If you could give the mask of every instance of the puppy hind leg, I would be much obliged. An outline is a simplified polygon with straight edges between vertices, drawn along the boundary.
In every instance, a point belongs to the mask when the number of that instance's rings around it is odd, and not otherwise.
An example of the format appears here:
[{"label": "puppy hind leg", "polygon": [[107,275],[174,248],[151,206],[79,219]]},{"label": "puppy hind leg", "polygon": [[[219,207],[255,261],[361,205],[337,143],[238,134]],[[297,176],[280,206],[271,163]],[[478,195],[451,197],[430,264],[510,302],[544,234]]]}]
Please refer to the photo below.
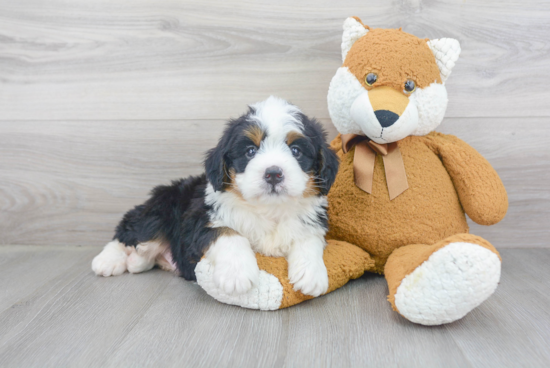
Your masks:
[{"label": "puppy hind leg", "polygon": [[[161,260],[160,256],[168,250],[169,246],[167,242],[159,240],[152,240],[147,242],[139,243],[133,251],[129,255],[127,261],[127,268],[130,273],[141,273],[152,269],[157,263],[157,259]],[[165,266],[162,262],[160,265]]]},{"label": "puppy hind leg", "polygon": [[134,248],[132,247],[126,247],[124,244],[117,240],[113,240],[106,245],[100,254],[95,257],[92,262],[92,269],[96,275],[104,276],[105,277],[121,275],[127,270],[127,262],[128,256]]},{"label": "puppy hind leg", "polygon": [[173,259],[170,247],[166,247],[166,249],[160,254],[156,257],[155,262],[158,267],[165,271],[169,271],[172,272],[177,270],[177,267]]}]

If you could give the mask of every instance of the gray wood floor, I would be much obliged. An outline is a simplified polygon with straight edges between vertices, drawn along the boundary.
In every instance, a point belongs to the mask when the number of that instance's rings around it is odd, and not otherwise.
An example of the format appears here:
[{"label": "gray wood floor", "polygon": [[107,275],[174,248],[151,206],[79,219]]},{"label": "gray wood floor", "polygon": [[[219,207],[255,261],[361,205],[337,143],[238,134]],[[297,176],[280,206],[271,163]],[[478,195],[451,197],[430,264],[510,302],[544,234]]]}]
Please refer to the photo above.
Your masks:
[{"label": "gray wood floor", "polygon": [[144,366],[167,367],[300,367],[319,366],[352,367],[366,366],[373,367],[550,367],[550,284],[550,249],[502,249],[503,271],[499,288],[491,298],[460,321],[445,326],[427,327],[412,324],[392,311],[386,300],[387,287],[382,276],[367,275],[328,295],[285,310],[273,312],[259,312],[221,304],[211,298],[195,284],[159,270],[137,275],[126,274],[111,278],[95,277],[89,268],[91,260],[98,251],[96,247],[0,246],[0,367],[135,367]]},{"label": "gray wood floor", "polygon": [[[427,1],[421,0],[306,0],[254,1],[180,0],[0,0],[0,367],[173,366],[203,367],[246,366],[305,367],[309,366],[498,367],[550,367],[550,225],[550,88],[550,2],[546,0]],[[218,138],[225,120],[243,113],[247,105],[273,94],[293,101],[307,114],[319,118],[333,137],[336,133],[327,113],[326,96],[329,83],[339,64],[342,20],[356,14],[372,27],[398,28],[423,38],[455,37],[461,42],[463,52],[447,84],[450,105],[440,131],[457,135],[482,153],[501,175],[510,197],[510,209],[504,221],[492,227],[472,226],[471,231],[491,241],[502,253],[504,263],[501,284],[493,297],[461,321],[445,326],[429,328],[411,324],[392,311],[386,301],[386,283],[380,276],[367,275],[328,295],[279,312],[256,312],[217,303],[194,284],[160,271],[103,279],[91,274],[90,260],[112,236],[113,228],[124,212],[144,200],[151,187],[179,177],[200,173],[203,154]]]}]

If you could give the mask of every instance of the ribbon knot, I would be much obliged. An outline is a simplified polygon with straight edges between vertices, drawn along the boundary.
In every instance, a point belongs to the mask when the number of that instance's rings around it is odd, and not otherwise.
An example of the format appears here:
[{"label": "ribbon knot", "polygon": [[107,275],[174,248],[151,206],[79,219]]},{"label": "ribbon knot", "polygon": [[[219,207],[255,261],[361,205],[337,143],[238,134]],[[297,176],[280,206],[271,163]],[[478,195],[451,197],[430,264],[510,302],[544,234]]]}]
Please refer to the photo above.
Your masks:
[{"label": "ribbon knot", "polygon": [[385,171],[387,184],[390,200],[392,200],[408,189],[408,183],[401,153],[398,146],[397,142],[385,144],[379,144],[371,140],[367,137],[353,134],[341,134],[343,153],[349,152],[355,146],[355,150],[353,162],[355,183],[360,189],[370,194],[372,193],[372,187],[376,154],[382,155]]}]

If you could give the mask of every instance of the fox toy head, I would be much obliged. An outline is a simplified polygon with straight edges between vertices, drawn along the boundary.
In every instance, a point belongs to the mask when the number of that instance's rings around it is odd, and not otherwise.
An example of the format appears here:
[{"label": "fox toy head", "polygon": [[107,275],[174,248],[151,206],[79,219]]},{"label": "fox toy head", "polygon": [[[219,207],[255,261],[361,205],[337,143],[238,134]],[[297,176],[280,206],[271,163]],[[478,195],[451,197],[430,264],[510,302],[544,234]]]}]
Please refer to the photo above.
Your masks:
[{"label": "fox toy head", "polygon": [[460,46],[457,40],[446,38],[431,40],[420,39],[399,29],[373,29],[362,24],[358,17],[349,17],[343,25],[342,50],[343,65],[337,71],[331,82],[328,94],[328,106],[331,119],[340,133],[363,135],[380,144],[395,142],[411,135],[424,135],[435,129],[443,119],[447,105],[447,92],[444,84],[456,62],[460,53]]}]

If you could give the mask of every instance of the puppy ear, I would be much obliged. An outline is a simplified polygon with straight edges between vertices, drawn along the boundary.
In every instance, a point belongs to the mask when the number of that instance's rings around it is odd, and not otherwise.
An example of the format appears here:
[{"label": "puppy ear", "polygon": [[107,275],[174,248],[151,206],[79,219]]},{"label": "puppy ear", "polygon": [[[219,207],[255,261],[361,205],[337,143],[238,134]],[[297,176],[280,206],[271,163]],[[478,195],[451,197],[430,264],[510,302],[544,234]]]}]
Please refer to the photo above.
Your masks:
[{"label": "puppy ear", "polygon": [[319,190],[322,195],[327,195],[329,191],[335,180],[336,175],[338,171],[339,165],[339,160],[337,156],[330,148],[326,142],[323,142],[323,144],[319,154],[320,155],[319,159],[321,163],[319,172],[318,173],[318,177],[321,179],[319,185]]},{"label": "puppy ear", "polygon": [[222,147],[222,141],[218,145],[218,146],[208,151],[206,155],[205,168],[206,176],[208,180],[212,185],[215,191],[220,191],[224,188],[224,183],[228,181],[226,170],[225,155],[225,151]]}]

